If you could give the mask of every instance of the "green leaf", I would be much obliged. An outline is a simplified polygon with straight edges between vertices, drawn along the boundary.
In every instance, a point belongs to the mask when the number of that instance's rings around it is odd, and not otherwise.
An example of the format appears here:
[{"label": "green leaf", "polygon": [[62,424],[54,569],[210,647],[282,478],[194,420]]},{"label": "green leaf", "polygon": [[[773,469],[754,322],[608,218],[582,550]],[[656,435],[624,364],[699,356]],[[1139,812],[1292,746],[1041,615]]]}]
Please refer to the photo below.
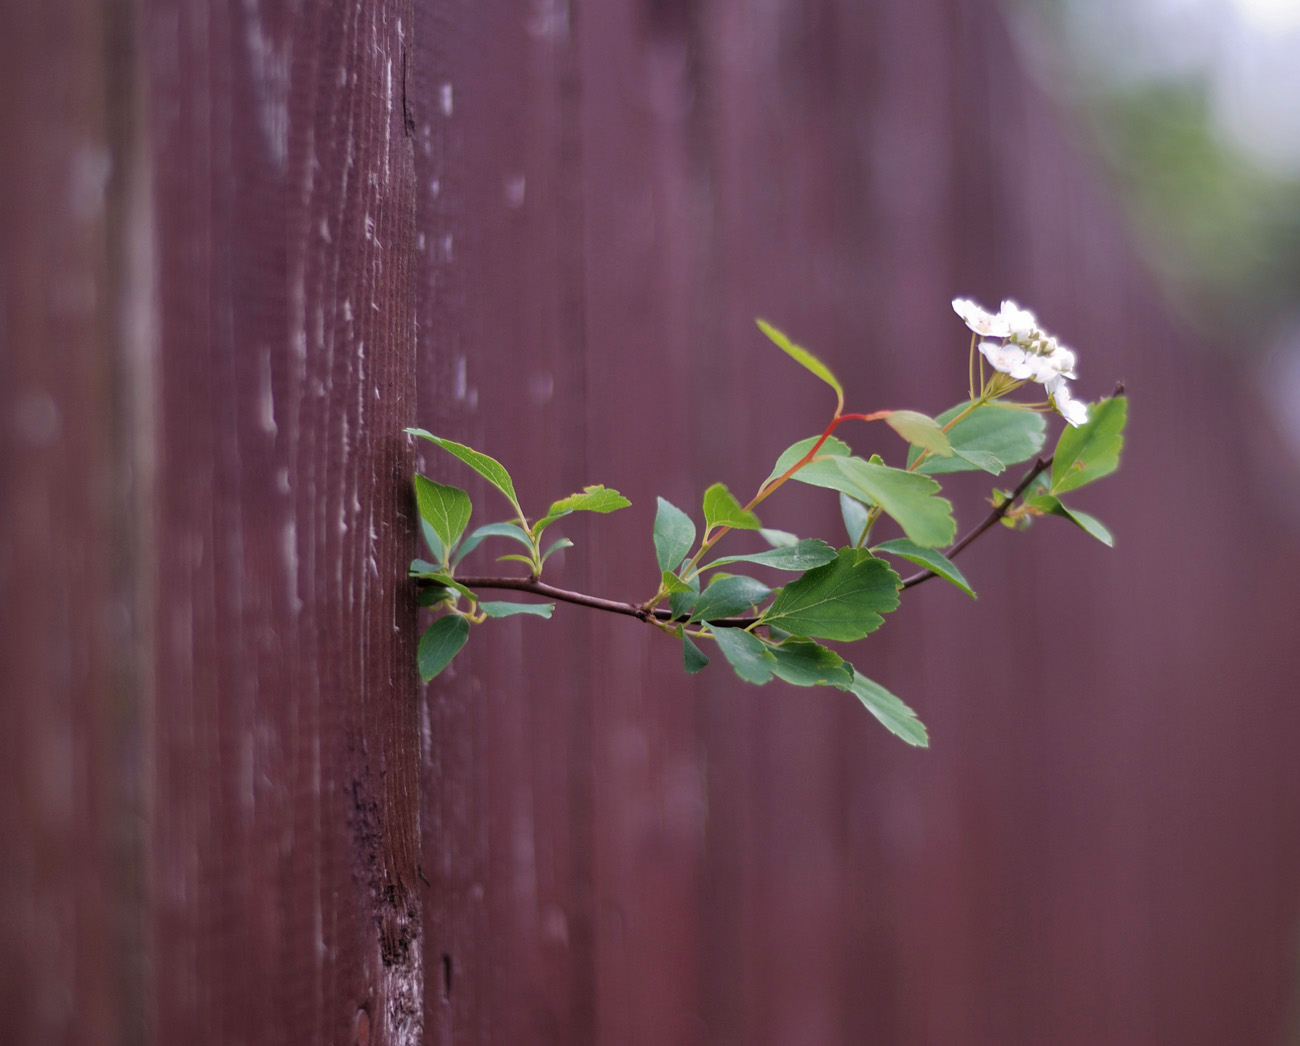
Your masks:
[{"label": "green leaf", "polygon": [[1089,422],[1077,427],[1067,425],[1059,438],[1054,455],[1051,477],[1051,494],[1059,494],[1081,487],[1115,471],[1118,467],[1126,418],[1126,397],[1117,396],[1090,407]]},{"label": "green leaf", "polygon": [[700,581],[698,575],[694,575],[683,583],[687,586],[686,591],[675,590],[670,593],[669,600],[669,608],[673,619],[688,617],[700,592]]},{"label": "green leaf", "polygon": [[447,550],[437,533],[427,520],[421,518],[420,522],[424,539],[428,548],[436,561],[441,564],[446,564],[447,556]]},{"label": "green leaf", "polygon": [[796,534],[782,530],[770,528],[759,528],[759,535],[773,547],[778,548],[794,545],[800,540]]},{"label": "green leaf", "polygon": [[745,511],[725,485],[719,482],[714,484],[707,489],[703,498],[703,508],[706,524],[706,534],[716,527],[725,526],[736,529],[757,530],[761,525],[753,513]]},{"label": "green leaf", "polygon": [[544,564],[550,557],[554,553],[563,549],[569,548],[574,546],[574,542],[566,537],[561,537],[551,544],[541,558],[541,563]]},{"label": "green leaf", "polygon": [[496,460],[462,444],[433,435],[426,430],[415,428],[406,428],[406,433],[430,440],[468,465],[480,474],[505,495],[522,519],[523,512],[519,505],[511,477],[505,468]]},{"label": "green leaf", "polygon": [[694,589],[671,571],[662,571],[662,586],[665,592],[672,593],[684,593],[688,592],[694,594],[698,593],[698,581]]},{"label": "green leaf", "polygon": [[695,621],[706,620],[711,621],[736,615],[764,601],[771,593],[771,589],[755,579],[737,575],[718,578],[708,585],[696,601],[690,620]]},{"label": "green leaf", "polygon": [[841,485],[836,488],[855,497],[872,501],[899,523],[907,537],[919,545],[934,547],[950,544],[957,533],[950,502],[936,495],[939,489],[938,483],[929,477],[854,458],[837,457],[831,461],[842,477]]},{"label": "green leaf", "polygon": [[481,543],[486,537],[506,537],[518,542],[531,551],[533,546],[526,532],[516,524],[505,522],[484,525],[469,534],[462,543],[456,554],[454,562],[458,563]]},{"label": "green leaf", "polygon": [[884,562],[863,549],[842,548],[833,562],[809,571],[783,589],[762,617],[762,622],[797,636],[808,636],[834,640],[850,641],[862,638],[884,624],[881,615],[898,607],[898,575]]},{"label": "green leaf", "polygon": [[798,686],[829,685],[846,686],[852,682],[852,668],[835,652],[809,639],[794,637],[768,649],[775,660],[773,672],[785,682]]},{"label": "green leaf", "polygon": [[909,744],[919,747],[929,747],[928,733],[911,708],[883,687],[854,670],[853,682],[849,685],[840,687],[855,694],[864,705],[886,728]]},{"label": "green leaf", "polygon": [[888,425],[907,441],[915,446],[928,450],[932,454],[948,457],[953,456],[953,449],[940,424],[928,416],[915,411],[905,410],[895,410],[888,414],[884,419]]},{"label": "green leaf", "polygon": [[582,492],[573,494],[552,504],[547,514],[552,515],[562,512],[577,511],[588,511],[606,514],[629,506],[631,502],[617,491],[598,484],[586,486]]},{"label": "green leaf", "polygon": [[1005,471],[1006,465],[998,458],[989,452],[967,448],[962,450],[954,450],[954,456],[958,457],[970,464],[972,468],[988,472],[993,475],[997,475]]},{"label": "green leaf", "polygon": [[[764,482],[765,485],[785,473],[805,456],[818,442],[821,437],[811,437],[795,443],[780,455],[770,474]],[[847,444],[833,436],[825,439],[818,449],[814,462],[801,469],[795,476],[802,479],[809,468],[816,464],[820,463],[820,459],[839,456],[849,456],[852,452]]]},{"label": "green leaf", "polygon": [[658,565],[661,571],[674,570],[689,553],[696,537],[696,528],[690,517],[660,496],[653,531]]},{"label": "green leaf", "polygon": [[1087,513],[1067,507],[1059,499],[1052,495],[1040,495],[1024,499],[1026,504],[1047,514],[1060,516],[1069,520],[1107,546],[1113,546],[1114,540],[1112,534],[1099,520]]},{"label": "green leaf", "polygon": [[696,674],[709,664],[709,659],[697,645],[687,636],[683,633],[683,668],[689,674]]},{"label": "green leaf", "polygon": [[[947,430],[946,434],[954,453],[950,458],[928,457],[916,470],[926,474],[938,474],[981,469],[997,475],[1007,466],[1030,459],[1042,449],[1046,432],[1046,422],[1041,414],[985,404],[979,407]],[[944,412],[935,419],[940,426],[945,426],[969,407],[969,402],[963,402]],[[915,449],[908,458],[909,467],[920,454]]]},{"label": "green leaf", "polygon": [[856,547],[860,544],[870,525],[869,509],[861,501],[841,491],[839,495],[841,514],[848,537],[849,542]]},{"label": "green leaf", "polygon": [[574,511],[588,511],[605,514],[630,506],[630,501],[616,491],[601,485],[592,485],[584,488],[583,492],[577,493],[553,503],[545,516],[533,526],[534,535],[540,533],[555,521]]},{"label": "green leaf", "polygon": [[432,577],[441,573],[444,568],[439,565],[420,558],[412,559],[408,572],[409,576],[414,577]]},{"label": "green leaf", "polygon": [[472,508],[468,494],[461,489],[440,484],[416,472],[414,476],[414,485],[420,517],[429,523],[446,548],[452,548],[462,535],[469,520]]},{"label": "green leaf", "polygon": [[802,572],[827,563],[835,558],[835,550],[827,543],[819,539],[803,539],[793,545],[771,549],[760,553],[730,556],[717,559],[701,568],[705,570],[729,564],[742,562],[766,566],[783,571]]},{"label": "green leaf", "polygon": [[766,644],[747,631],[737,628],[721,628],[713,630],[712,634],[719,648],[741,680],[759,685],[767,683],[771,678],[775,668],[775,659]]},{"label": "green leaf", "polygon": [[476,599],[475,593],[470,589],[447,574],[437,569],[432,570],[424,569],[433,566],[421,560],[416,560],[411,563],[410,576],[432,581],[446,588],[454,590],[472,601]]},{"label": "green leaf", "polygon": [[420,588],[417,592],[417,606],[426,608],[435,606],[445,601],[455,602],[456,593],[452,590],[441,586],[429,585]]},{"label": "green leaf", "polygon": [[490,618],[501,618],[520,614],[531,615],[549,619],[555,607],[555,603],[531,604],[519,603],[507,601],[487,601],[478,603],[478,608]]},{"label": "green leaf", "polygon": [[422,635],[417,648],[417,664],[422,680],[427,683],[441,672],[465,644],[469,633],[469,623],[465,618],[453,614],[437,618]]},{"label": "green leaf", "polygon": [[976,599],[975,593],[957,567],[946,556],[934,549],[922,547],[906,539],[895,539],[874,547],[871,551],[876,554],[883,552],[889,554],[898,556],[925,568],[964,591]]},{"label": "green leaf", "polygon": [[759,318],[756,323],[766,336],[797,362],[829,385],[836,392],[839,410],[843,407],[843,391],[841,385],[828,368],[811,353],[794,343],[781,331]]}]

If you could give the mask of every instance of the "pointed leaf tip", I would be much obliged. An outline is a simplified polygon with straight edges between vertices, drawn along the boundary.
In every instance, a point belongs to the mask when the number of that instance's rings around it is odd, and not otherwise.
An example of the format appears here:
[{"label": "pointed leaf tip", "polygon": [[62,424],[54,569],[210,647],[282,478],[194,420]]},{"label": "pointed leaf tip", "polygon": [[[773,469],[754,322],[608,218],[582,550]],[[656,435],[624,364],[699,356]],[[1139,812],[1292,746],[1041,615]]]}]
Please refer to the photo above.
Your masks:
[{"label": "pointed leaf tip", "polygon": [[762,332],[793,359],[829,385],[837,395],[838,409],[842,409],[844,399],[842,387],[829,368],[810,352],[795,343],[784,333],[762,319],[757,319],[756,323]]}]

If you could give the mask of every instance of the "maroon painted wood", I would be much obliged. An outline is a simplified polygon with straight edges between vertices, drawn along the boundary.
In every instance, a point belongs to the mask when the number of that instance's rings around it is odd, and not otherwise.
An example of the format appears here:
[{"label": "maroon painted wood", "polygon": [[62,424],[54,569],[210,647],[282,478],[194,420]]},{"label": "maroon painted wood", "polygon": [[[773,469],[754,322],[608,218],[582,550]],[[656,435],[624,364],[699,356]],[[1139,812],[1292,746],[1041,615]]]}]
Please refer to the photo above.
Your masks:
[{"label": "maroon painted wood", "polygon": [[[1125,378],[1134,396],[1133,436],[1125,471],[1086,499],[1120,534],[1115,552],[1049,523],[1023,535],[992,533],[966,559],[981,601],[927,586],[869,644],[862,667],[913,702],[935,733],[930,753],[905,749],[839,695],[744,687],[717,670],[687,681],[671,644],[628,621],[560,607],[550,625],[525,620],[487,628],[428,694],[426,867],[434,867],[425,944],[452,978],[426,978],[428,1025],[437,1042],[1268,1042],[1282,1033],[1294,987],[1298,785],[1289,757],[1299,732],[1285,595],[1295,570],[1294,530],[1234,468],[1248,454],[1237,419],[1254,408],[1164,312],[1132,256],[1091,165],[1020,70],[998,15],[976,4],[510,4],[417,4],[417,145],[421,304],[420,423],[493,453],[513,469],[533,510],[588,481],[618,486],[635,507],[581,527],[552,581],[618,598],[640,598],[654,585],[649,533],[655,494],[689,506],[714,479],[749,490],[787,443],[816,430],[828,404],[753,331],[755,314],[782,324],[834,365],[863,409],[894,404],[937,412],[961,396],[965,340],[946,303],[956,293],[1020,297],[1079,347],[1089,396]],[[470,486],[482,521],[506,514],[454,461],[422,454],[431,475]],[[775,498],[763,518],[792,529],[834,533],[832,503],[805,517]],[[975,520],[987,483],[956,483],[961,519]],[[1248,505],[1263,534],[1244,547],[1231,520]],[[1227,539],[1226,562],[1211,566],[1207,549]]]},{"label": "maroon painted wood", "polygon": [[[996,11],[975,2],[366,0],[324,6],[229,0],[56,3],[14,6],[0,39],[0,694],[0,1022],[6,1041],[268,1043],[1270,1043],[1294,1034],[1300,833],[1294,591],[1300,544],[1282,492],[1295,486],[1237,372],[1178,327],[1135,261],[1091,159],[1021,69]],[[1078,498],[1119,536],[1110,552],[1056,521],[980,540],[962,561],[981,598],[926,584],[863,649],[858,665],[916,706],[935,739],[928,753],[902,746],[843,694],[739,685],[718,666],[688,680],[675,646],[632,620],[561,605],[552,619],[491,622],[433,686],[415,686],[415,600],[403,572],[417,545],[408,481],[413,467],[472,490],[476,524],[505,516],[505,504],[464,469],[399,434],[415,423],[479,447],[508,464],[531,511],[592,481],[626,492],[631,510],[563,525],[578,547],[550,562],[547,580],[602,595],[641,600],[655,587],[650,531],[656,494],[691,508],[714,480],[752,490],[781,450],[825,421],[828,393],[763,342],[754,315],[784,326],[841,374],[854,406],[942,410],[962,395],[965,341],[947,299],[1020,297],[1079,349],[1086,395],[1128,382],[1134,418],[1125,470]],[[834,536],[834,500],[774,497],[765,523]],[[951,486],[963,524],[978,518],[987,482]]]},{"label": "maroon painted wood", "polygon": [[420,944],[418,716],[413,661],[414,602],[402,573],[414,549],[408,490],[413,455],[399,429],[414,413],[413,156],[403,101],[412,25],[410,4],[364,2],[299,9],[268,3],[159,3],[63,6],[21,15],[17,36],[6,29],[6,70],[19,70],[20,93],[5,92],[5,310],[3,577],[19,625],[5,629],[5,702],[22,716],[6,734],[5,779],[15,822],[4,830],[6,918],[5,1036],[28,1042],[421,1042],[423,965]]}]

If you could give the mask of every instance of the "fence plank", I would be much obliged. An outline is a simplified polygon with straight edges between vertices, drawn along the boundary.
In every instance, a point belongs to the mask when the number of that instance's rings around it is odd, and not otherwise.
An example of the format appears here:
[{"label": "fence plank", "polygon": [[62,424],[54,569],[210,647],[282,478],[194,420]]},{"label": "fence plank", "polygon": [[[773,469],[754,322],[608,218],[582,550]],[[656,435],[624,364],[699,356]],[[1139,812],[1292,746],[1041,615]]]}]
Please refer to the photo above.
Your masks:
[{"label": "fence plank", "polygon": [[[1269,1041],[1284,1025],[1293,958],[1295,835],[1275,830],[1298,812],[1300,788],[1284,768],[1300,728],[1288,696],[1300,667],[1280,635],[1286,575],[1296,564],[1280,528],[1210,580],[1177,567],[1231,532],[1231,512],[1267,504],[1234,470],[1248,454],[1227,422],[1253,410],[1186,342],[1137,265],[1083,158],[1060,132],[1060,118],[1018,69],[1005,26],[989,7],[943,0],[895,5],[722,3],[419,4],[418,164],[422,311],[420,418],[509,462],[538,503],[583,481],[616,484],[635,507],[586,529],[556,581],[635,598],[653,571],[648,535],[656,493],[690,508],[711,481],[751,487],[787,443],[816,429],[827,404],[768,356],[751,320],[763,314],[821,352],[868,409],[893,403],[936,413],[962,396],[965,343],[946,303],[955,294],[1022,297],[1079,347],[1089,397],[1126,378],[1137,405],[1126,470],[1090,500],[1122,537],[1115,553],[1046,525],[1024,535],[992,534],[966,560],[982,600],[922,588],[864,653],[864,668],[914,703],[935,732],[932,752],[906,750],[839,696],[734,686],[715,668],[688,682],[670,645],[628,623],[559,609],[545,640],[535,622],[476,636],[453,676],[430,687],[427,864],[443,861],[428,907],[429,944],[457,974],[425,995],[435,1041],[872,1042]],[[800,515],[773,498],[763,520],[805,533],[835,533],[834,504]],[[988,492],[969,480],[954,487],[965,520]],[[1209,712],[1224,692],[1238,694],[1230,727]],[[1268,794],[1270,811],[1242,821],[1229,813]],[[454,462],[425,458],[440,479],[456,475]],[[1194,768],[1209,759],[1226,799]],[[1189,432],[1178,417],[1225,419]],[[1206,500],[1205,475],[1232,494]],[[1233,991],[1210,990],[1216,968]]]}]

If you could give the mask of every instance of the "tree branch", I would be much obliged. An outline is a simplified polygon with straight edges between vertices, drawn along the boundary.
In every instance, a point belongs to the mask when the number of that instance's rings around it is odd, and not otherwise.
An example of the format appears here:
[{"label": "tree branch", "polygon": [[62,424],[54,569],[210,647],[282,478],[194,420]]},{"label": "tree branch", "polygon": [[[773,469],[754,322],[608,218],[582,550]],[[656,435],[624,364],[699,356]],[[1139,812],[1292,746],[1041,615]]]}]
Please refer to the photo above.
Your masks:
[{"label": "tree branch", "polygon": [[[1037,477],[1050,468],[1054,458],[1050,456],[1046,459],[1038,458],[1034,466],[1029,470],[1008,498],[994,508],[982,522],[957,541],[945,554],[951,560],[983,533],[1003,519]],[[938,575],[928,569],[904,579],[900,587],[904,589],[912,587]]]},{"label": "tree branch", "polygon": [[[659,622],[669,622],[675,620],[670,610],[661,608],[647,612],[642,606],[562,589],[531,578],[507,577],[462,577],[455,580],[471,590],[486,589],[512,590],[633,617],[643,621],[653,619]],[[978,537],[1005,517],[1038,476],[1051,467],[1054,459],[1050,456],[1045,459],[1039,458],[1004,501],[993,509],[981,523],[962,537],[945,553],[950,560],[966,548]],[[759,619],[754,617],[731,617],[708,622],[711,627],[748,628]],[[902,581],[900,587],[905,590],[937,576],[933,571],[924,570]],[[1124,384],[1118,383],[1111,397],[1125,395]],[[421,585],[438,585],[436,581],[429,579],[417,579]]]},{"label": "tree branch", "polygon": [[[485,589],[513,590],[606,611],[635,617],[643,621],[653,618],[666,623],[674,619],[669,609],[657,609],[648,613],[638,605],[604,598],[559,588],[531,578],[509,577],[457,577],[456,581],[472,590]],[[754,622],[755,618],[723,618],[709,623],[717,627],[747,627]],[[416,579],[422,585],[439,585],[437,581],[430,579]]]}]

